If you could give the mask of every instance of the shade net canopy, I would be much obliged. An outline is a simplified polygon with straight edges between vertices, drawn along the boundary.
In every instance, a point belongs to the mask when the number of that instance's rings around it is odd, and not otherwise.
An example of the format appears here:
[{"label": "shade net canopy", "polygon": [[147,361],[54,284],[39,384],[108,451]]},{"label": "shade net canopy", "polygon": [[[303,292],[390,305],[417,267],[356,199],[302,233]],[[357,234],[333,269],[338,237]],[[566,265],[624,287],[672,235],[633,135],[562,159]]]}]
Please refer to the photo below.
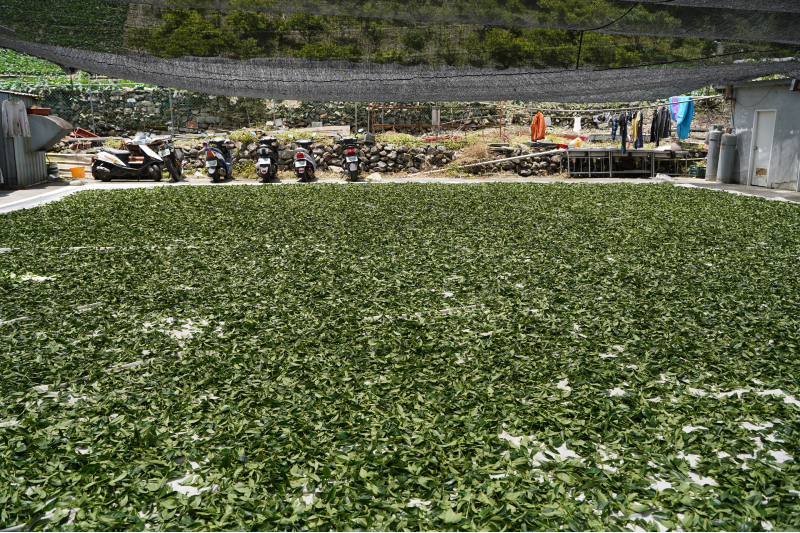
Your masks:
[{"label": "shade net canopy", "polygon": [[800,78],[800,1],[764,0],[755,11],[742,0],[646,0],[634,3],[611,0],[469,0],[370,2],[259,0],[0,0],[0,46],[53,61],[61,66],[118,78],[212,94],[266,98],[350,101],[441,101],[522,100],[580,102],[631,101],[669,97],[715,83],[728,84],[773,74]]}]

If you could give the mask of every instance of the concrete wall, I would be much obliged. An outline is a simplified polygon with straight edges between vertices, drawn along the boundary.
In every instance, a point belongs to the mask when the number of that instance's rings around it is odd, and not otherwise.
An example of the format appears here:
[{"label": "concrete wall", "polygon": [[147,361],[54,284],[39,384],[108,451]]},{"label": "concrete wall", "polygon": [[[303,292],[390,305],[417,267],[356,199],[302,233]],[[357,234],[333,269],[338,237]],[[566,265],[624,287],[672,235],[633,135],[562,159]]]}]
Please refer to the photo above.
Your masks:
[{"label": "concrete wall", "polygon": [[736,160],[732,180],[735,183],[747,184],[750,159],[752,152],[752,136],[756,110],[777,110],[767,188],[795,190],[800,170],[800,92],[789,91],[790,80],[773,80],[775,81],[758,82],[734,89],[733,118],[732,126],[736,129],[737,141]]}]

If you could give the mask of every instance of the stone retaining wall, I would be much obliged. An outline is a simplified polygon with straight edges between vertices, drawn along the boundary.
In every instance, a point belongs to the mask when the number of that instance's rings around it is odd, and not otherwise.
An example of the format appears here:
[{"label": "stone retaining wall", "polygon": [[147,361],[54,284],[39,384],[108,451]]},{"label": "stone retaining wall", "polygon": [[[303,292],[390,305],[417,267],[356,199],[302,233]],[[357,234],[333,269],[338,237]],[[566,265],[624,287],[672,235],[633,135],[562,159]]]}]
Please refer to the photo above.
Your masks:
[{"label": "stone retaining wall", "polygon": [[[459,154],[442,146],[430,145],[414,148],[402,145],[379,143],[362,146],[359,150],[360,168],[362,172],[396,173],[400,172],[414,173],[442,168],[457,159]],[[464,172],[476,174],[500,171],[511,171],[523,176],[551,174],[560,171],[561,156],[556,154],[466,168]],[[343,145],[336,143],[318,143],[311,146],[319,170],[339,171],[343,169],[344,163],[342,159]],[[186,151],[186,173],[197,171],[204,172],[205,160],[202,145],[195,145]],[[518,155],[536,153],[545,149],[533,149],[519,145],[494,152],[491,159],[501,159]],[[291,143],[278,143],[279,158],[279,170],[291,170],[291,163],[294,152]],[[240,145],[234,157],[234,163],[247,162],[255,157],[256,143],[245,147]]]},{"label": "stone retaining wall", "polygon": [[[225,97],[171,90],[174,119],[180,131],[192,133],[209,129],[234,129],[246,127],[272,127],[278,118],[288,127],[307,127],[318,121],[325,125],[348,125],[355,129],[368,127],[368,103],[277,101],[249,98]],[[93,115],[97,134],[113,136],[137,130],[153,130],[165,131],[171,123],[170,104],[170,90],[149,88],[137,89],[95,89],[91,92],[85,87],[56,87],[42,91],[41,106],[51,108],[53,113],[76,126],[91,130]],[[375,121],[404,132],[414,134],[431,131],[429,127],[422,126],[432,123],[430,108],[418,108],[408,109],[384,109],[375,112]],[[441,107],[441,121],[444,125],[455,123],[469,127],[498,125],[500,121],[498,112],[484,105],[462,103],[455,106],[467,109],[452,110],[446,106]],[[584,107],[598,107],[606,104],[591,105],[549,104],[534,104],[534,108],[569,109],[569,113],[552,113],[553,126],[572,126],[575,116],[581,116],[583,130],[595,130],[605,128],[592,123],[590,112],[580,109]],[[520,105],[503,109],[503,124],[530,124],[530,108],[522,102],[515,102]],[[398,107],[434,106],[434,102],[380,104],[384,106],[394,105]]]}]

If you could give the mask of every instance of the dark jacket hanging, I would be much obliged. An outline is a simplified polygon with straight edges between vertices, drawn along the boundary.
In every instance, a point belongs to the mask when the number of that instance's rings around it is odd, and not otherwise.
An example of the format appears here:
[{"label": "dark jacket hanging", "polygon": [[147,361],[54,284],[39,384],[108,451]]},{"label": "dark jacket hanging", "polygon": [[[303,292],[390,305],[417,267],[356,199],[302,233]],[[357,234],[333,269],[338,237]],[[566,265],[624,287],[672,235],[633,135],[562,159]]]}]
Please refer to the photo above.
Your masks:
[{"label": "dark jacket hanging", "polygon": [[671,137],[671,119],[670,112],[668,107],[662,107],[655,110],[651,127],[651,140],[658,145],[663,138]]},{"label": "dark jacket hanging", "polygon": [[621,152],[623,155],[626,154],[626,146],[628,134],[627,135],[628,123],[628,118],[627,113],[623,113],[620,117],[619,120],[621,143]]},{"label": "dark jacket hanging", "polygon": [[643,148],[644,143],[643,140],[643,124],[644,118],[643,113],[641,110],[634,113],[637,119],[636,124],[637,129],[636,136],[637,138],[633,146],[634,149],[638,149]]}]

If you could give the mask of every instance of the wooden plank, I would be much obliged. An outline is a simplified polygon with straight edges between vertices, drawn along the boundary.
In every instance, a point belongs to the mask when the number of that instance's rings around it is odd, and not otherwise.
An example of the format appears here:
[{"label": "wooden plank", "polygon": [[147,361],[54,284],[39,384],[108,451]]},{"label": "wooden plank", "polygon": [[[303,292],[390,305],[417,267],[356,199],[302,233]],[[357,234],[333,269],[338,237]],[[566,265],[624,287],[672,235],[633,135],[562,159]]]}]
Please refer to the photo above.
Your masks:
[{"label": "wooden plank", "polygon": [[[350,126],[345,125],[343,126],[325,126],[313,128],[293,128],[292,131],[305,132],[315,132],[326,136],[333,137],[337,132],[343,136],[350,136]],[[265,134],[273,134],[280,133],[285,130],[273,130],[265,132]]]}]

